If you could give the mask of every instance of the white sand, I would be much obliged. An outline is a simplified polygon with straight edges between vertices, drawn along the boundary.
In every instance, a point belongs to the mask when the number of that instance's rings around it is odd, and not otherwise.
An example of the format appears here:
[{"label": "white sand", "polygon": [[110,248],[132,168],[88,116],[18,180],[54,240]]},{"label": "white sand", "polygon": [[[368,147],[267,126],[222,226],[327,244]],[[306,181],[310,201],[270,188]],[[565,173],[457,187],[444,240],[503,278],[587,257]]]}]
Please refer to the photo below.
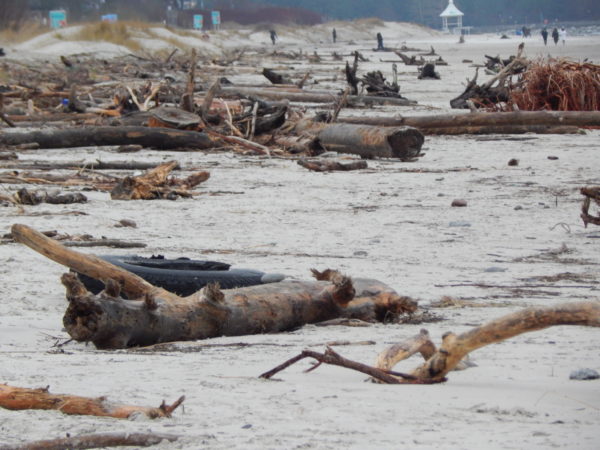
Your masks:
[{"label": "white sand", "polygon": [[[3,208],[0,229],[7,233],[12,223],[24,223],[39,229],[145,241],[149,248],[137,253],[214,259],[267,271],[280,271],[298,278],[307,278],[310,267],[339,269],[350,275],[378,278],[426,306],[445,295],[490,306],[432,310],[446,321],[421,325],[375,325],[364,328],[308,326],[291,333],[207,340],[204,344],[251,343],[252,347],[210,347],[195,351],[152,354],[97,350],[91,345],[70,343],[57,350],[55,343],[69,339],[61,324],[66,302],[59,277],[66,269],[18,244],[0,246],[2,281],[0,288],[0,381],[21,387],[50,387],[52,392],[94,396],[108,395],[114,401],[151,406],[186,395],[185,407],[172,419],[123,421],[62,415],[57,412],[0,410],[0,442],[10,444],[83,433],[150,430],[181,435],[179,442],[158,446],[167,449],[391,448],[522,449],[598,449],[600,434],[600,381],[569,381],[569,372],[582,366],[600,370],[597,328],[560,327],[528,334],[478,350],[471,356],[478,366],[449,376],[448,383],[432,386],[386,386],[364,383],[365,375],[327,366],[305,375],[306,360],[279,374],[280,382],[259,380],[256,376],[309,347],[320,351],[328,341],[372,341],[376,344],[336,347],[346,357],[371,364],[378,351],[427,327],[437,343],[445,331],[459,332],[526,306],[599,299],[599,227],[584,229],[579,218],[581,185],[599,184],[598,131],[576,136],[530,136],[530,140],[480,140],[475,137],[430,137],[425,142],[426,155],[417,162],[369,161],[370,169],[359,173],[314,174],[287,160],[216,154],[145,151],[143,155],[118,155],[106,149],[60,150],[21,153],[22,160],[179,160],[184,167],[207,168],[212,176],[200,192],[230,191],[235,193],[177,201],[117,202],[104,193],[90,192],[88,205],[27,207],[23,215],[13,208]],[[384,33],[385,45],[433,46],[451,65],[439,68],[443,81],[417,81],[414,69],[399,64],[401,91],[420,106],[349,111],[353,114],[420,114],[449,111],[448,100],[462,92],[464,80],[475,72],[462,59],[482,62],[484,54],[507,56],[514,53],[520,39],[500,40],[495,35],[471,36],[460,46],[454,37],[389,23]],[[359,65],[361,71],[380,69],[390,78],[392,53],[373,53],[375,29],[353,33],[354,27],[335,24],[342,43],[330,44],[328,25],[314,31],[281,31],[280,47],[311,52],[317,47],[303,35],[319,34],[329,49],[344,53],[359,48],[372,62]],[[528,56],[551,54],[600,61],[600,37],[570,39],[566,47],[544,46],[536,36],[525,43]],[[230,38],[226,46],[234,47],[243,41],[271,47],[265,32]],[[324,82],[316,88],[343,86],[342,63],[330,64],[330,73],[314,72],[318,79],[338,74],[339,83]],[[87,216],[33,216],[34,211],[87,211]],[[123,217],[137,221],[139,229],[113,228]],[[551,282],[539,277],[568,273],[574,278]],[[467,208],[450,208],[453,198],[467,199]],[[397,369],[408,370],[419,363],[412,358]],[[225,254],[202,254],[203,250],[233,250]],[[510,158],[520,159],[517,168],[506,165]],[[424,169],[423,173],[404,173],[402,169]],[[70,52],[70,47],[58,48],[56,55]],[[97,254],[123,252],[97,249]],[[307,63],[292,63],[299,69]]]}]

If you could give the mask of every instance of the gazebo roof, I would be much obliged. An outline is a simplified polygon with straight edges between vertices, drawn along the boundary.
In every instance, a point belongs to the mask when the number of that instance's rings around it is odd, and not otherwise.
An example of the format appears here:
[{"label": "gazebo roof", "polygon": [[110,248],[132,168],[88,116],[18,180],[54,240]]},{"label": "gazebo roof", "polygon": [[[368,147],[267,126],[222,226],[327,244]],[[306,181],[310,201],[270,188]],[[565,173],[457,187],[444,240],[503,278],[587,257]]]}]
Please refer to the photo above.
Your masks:
[{"label": "gazebo roof", "polygon": [[464,12],[463,14],[454,4],[454,0],[449,0],[449,3],[445,10],[440,14],[440,17],[453,17],[464,16]]}]

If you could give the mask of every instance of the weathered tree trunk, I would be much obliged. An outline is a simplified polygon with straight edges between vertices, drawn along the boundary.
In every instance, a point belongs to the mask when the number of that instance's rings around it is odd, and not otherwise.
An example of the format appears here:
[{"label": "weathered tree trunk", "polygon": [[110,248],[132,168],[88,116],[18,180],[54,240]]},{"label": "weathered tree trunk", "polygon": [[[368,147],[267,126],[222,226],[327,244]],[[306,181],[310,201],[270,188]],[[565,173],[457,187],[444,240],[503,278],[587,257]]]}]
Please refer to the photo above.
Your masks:
[{"label": "weathered tree trunk", "polygon": [[132,127],[85,127],[87,128],[64,129],[43,129],[28,131],[7,132],[0,134],[0,145],[18,145],[37,142],[41,149],[82,147],[93,146],[111,146],[137,144],[148,148],[165,149],[184,148],[207,149],[220,145],[204,133],[160,128]]},{"label": "weathered tree trunk", "polygon": [[600,127],[600,111],[522,111],[518,112],[510,112],[488,113],[484,112],[405,117],[356,117],[340,118],[338,122],[382,126],[412,126],[420,129],[433,128],[473,127],[482,126],[496,127],[506,125],[517,125],[521,126],[534,125],[555,126]]},{"label": "weathered tree trunk", "polygon": [[92,398],[59,394],[50,394],[47,388],[35,389],[21,388],[0,384],[0,406],[7,409],[14,410],[39,409],[44,410],[57,410],[70,415],[91,415],[127,419],[133,414],[141,413],[150,418],[170,417],[173,411],[184,401],[184,397],[180,397],[172,406],[163,404],[157,408],[145,407],[117,404],[107,401],[106,397]]},{"label": "weathered tree trunk", "polygon": [[406,159],[418,156],[424,141],[423,134],[415,128],[409,127],[378,127],[344,124],[334,124],[324,127],[317,135],[317,143],[327,150],[343,153],[357,154],[365,158],[395,158]]},{"label": "weathered tree trunk", "polygon": [[[193,340],[225,335],[229,336],[284,331],[307,324],[332,319],[342,315],[369,321],[382,320],[389,314],[402,314],[416,310],[416,304],[409,298],[400,296],[387,286],[375,280],[363,279],[350,280],[336,272],[329,273],[325,281],[308,282],[290,281],[221,291],[213,284],[192,295],[184,298],[154,286],[137,276],[96,257],[82,254],[66,248],[25,225],[13,225],[12,232],[14,239],[75,271],[104,282],[106,290],[97,296],[89,293],[74,274],[64,274],[62,280],[67,289],[69,304],[63,322],[69,334],[77,341],[91,341],[99,348],[121,348],[181,340]],[[131,300],[125,300],[119,297],[121,289]]]},{"label": "weathered tree trunk", "polygon": [[362,170],[368,167],[366,161],[341,162],[334,160],[313,160],[301,159],[297,161],[299,165],[313,171],[319,172],[342,171]]},{"label": "weathered tree trunk", "polygon": [[101,448],[130,446],[137,447],[147,447],[157,445],[164,441],[175,442],[179,437],[167,434],[147,433],[127,433],[100,433],[72,436],[50,440],[35,441],[20,445],[0,445],[0,450],[71,450],[94,449]]}]

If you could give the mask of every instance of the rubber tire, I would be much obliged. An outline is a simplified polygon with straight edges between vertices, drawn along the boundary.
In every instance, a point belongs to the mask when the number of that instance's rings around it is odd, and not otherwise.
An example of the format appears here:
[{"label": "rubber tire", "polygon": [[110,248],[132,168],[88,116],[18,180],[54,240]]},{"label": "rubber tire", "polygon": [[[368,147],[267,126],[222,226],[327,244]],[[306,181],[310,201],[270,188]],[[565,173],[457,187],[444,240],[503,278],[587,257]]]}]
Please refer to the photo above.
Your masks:
[{"label": "rubber tire", "polygon": [[[230,265],[212,261],[193,260],[185,258],[167,260],[163,257],[156,257],[148,258],[136,256],[130,256],[100,255],[99,257],[112,264],[125,269],[137,275],[152,284],[183,297],[193,294],[211,282],[218,282],[222,290],[255,285],[271,282],[281,281],[283,275],[276,276],[259,271],[247,269],[230,269]],[[104,289],[104,284],[100,281],[78,273],[80,279],[89,291],[95,294]]]}]

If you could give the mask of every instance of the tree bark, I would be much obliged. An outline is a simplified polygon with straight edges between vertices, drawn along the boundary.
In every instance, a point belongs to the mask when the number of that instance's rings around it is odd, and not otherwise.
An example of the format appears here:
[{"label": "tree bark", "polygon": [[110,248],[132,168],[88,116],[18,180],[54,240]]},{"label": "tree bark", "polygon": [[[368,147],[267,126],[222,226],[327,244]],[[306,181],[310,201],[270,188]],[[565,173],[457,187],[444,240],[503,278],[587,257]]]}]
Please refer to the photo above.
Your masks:
[{"label": "tree bark", "polygon": [[[389,287],[375,280],[367,279],[352,280],[335,272],[329,272],[324,281],[307,282],[291,281],[220,291],[215,285],[210,285],[198,292],[187,297],[181,297],[154,286],[139,277],[93,256],[86,255],[67,249],[38,232],[24,225],[13,225],[12,233],[15,240],[76,271],[104,282],[107,289],[98,295],[91,295],[73,273],[63,275],[62,280],[67,289],[68,308],[63,321],[68,333],[77,341],[92,341],[98,348],[121,348],[181,340],[193,340],[226,335],[233,336],[290,330],[303,325],[345,316],[369,321],[384,320],[387,315],[403,314],[416,311],[416,303],[409,298],[400,296]],[[120,298],[120,290],[125,293],[130,300]]]},{"label": "tree bark", "polygon": [[76,450],[126,446],[145,447],[153,446],[165,441],[173,442],[177,440],[178,436],[166,434],[148,433],[101,433],[82,435],[78,436],[31,442],[25,444],[13,446],[1,445],[0,450]]},{"label": "tree bark", "polygon": [[573,126],[534,125],[502,125],[500,126],[475,126],[453,127],[427,128],[420,129],[424,135],[461,135],[465,134],[474,135],[505,134],[524,134],[528,133],[543,134],[581,134],[580,128]]},{"label": "tree bark", "polygon": [[16,410],[38,409],[43,410],[57,410],[70,415],[90,415],[126,419],[135,414],[143,414],[149,418],[170,417],[173,411],[185,400],[181,397],[171,406],[163,404],[157,408],[133,406],[111,403],[105,397],[93,398],[59,394],[50,394],[47,388],[37,389],[21,388],[0,384],[0,406],[7,409]]},{"label": "tree bark", "polygon": [[421,132],[415,128],[409,127],[378,127],[344,124],[333,124],[325,127],[317,134],[318,144],[327,150],[343,153],[357,154],[365,158],[395,158],[406,159],[418,156],[425,139]]},{"label": "tree bark", "polygon": [[109,146],[137,144],[145,147],[164,150],[178,148],[210,149],[219,145],[218,141],[211,139],[207,134],[198,132],[159,128],[133,127],[85,127],[87,128],[64,129],[41,129],[28,131],[8,132],[0,134],[0,145],[18,145],[35,142],[39,144],[40,149],[84,147],[91,146]]}]

